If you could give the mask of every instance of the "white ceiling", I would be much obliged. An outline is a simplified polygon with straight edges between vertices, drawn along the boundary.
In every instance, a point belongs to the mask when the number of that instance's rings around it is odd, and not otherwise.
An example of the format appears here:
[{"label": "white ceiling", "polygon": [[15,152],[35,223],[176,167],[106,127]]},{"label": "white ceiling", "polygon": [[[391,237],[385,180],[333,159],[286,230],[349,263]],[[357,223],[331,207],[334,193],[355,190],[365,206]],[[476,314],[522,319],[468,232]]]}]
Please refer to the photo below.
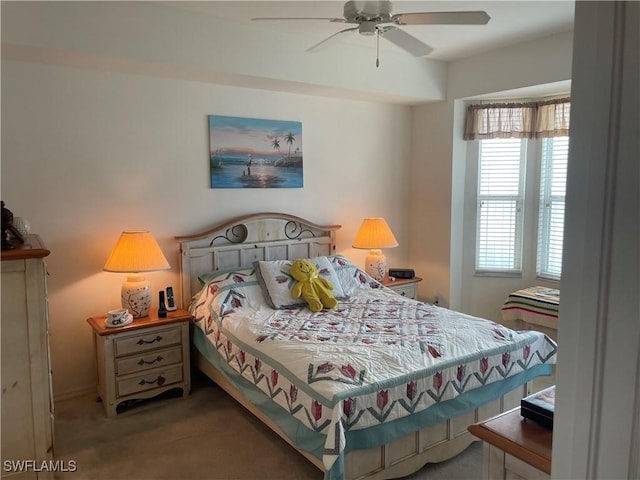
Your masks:
[{"label": "white ceiling", "polygon": [[[432,47],[434,51],[427,57],[434,60],[451,61],[512,44],[573,30],[574,4],[573,0],[545,1],[455,1],[422,1],[404,0],[392,2],[392,13],[444,11],[485,10],[491,18],[487,25],[479,26],[402,26],[404,30]],[[251,24],[252,28],[267,30],[273,29],[300,36],[300,49],[305,50],[328,36],[354,25],[318,20],[251,22],[252,17],[303,17],[342,18],[344,2],[328,1],[185,1],[163,2],[163,4],[237,22]],[[375,51],[375,38],[361,36],[356,33],[350,32],[341,36],[340,41],[366,46]],[[381,50],[405,53],[387,41],[381,41]],[[339,41],[330,47],[330,49],[339,48]]]}]

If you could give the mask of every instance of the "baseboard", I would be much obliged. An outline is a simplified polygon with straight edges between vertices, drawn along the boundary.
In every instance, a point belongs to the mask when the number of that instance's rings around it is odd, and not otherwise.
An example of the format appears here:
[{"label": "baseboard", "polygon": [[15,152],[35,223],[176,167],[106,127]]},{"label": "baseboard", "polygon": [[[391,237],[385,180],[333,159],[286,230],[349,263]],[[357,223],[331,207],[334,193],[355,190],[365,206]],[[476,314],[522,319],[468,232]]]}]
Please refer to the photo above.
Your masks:
[{"label": "baseboard", "polygon": [[84,387],[64,392],[58,394],[54,394],[53,398],[54,402],[67,400],[83,396],[90,394],[94,394],[97,398],[97,387],[94,385],[89,387]]}]

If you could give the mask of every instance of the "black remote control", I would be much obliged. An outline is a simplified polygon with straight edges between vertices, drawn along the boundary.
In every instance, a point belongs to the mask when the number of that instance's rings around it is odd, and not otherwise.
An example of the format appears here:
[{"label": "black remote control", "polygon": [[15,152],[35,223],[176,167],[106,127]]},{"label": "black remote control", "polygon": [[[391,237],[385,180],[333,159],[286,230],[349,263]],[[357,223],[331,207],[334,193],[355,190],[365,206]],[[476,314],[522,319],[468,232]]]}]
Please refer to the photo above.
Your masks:
[{"label": "black remote control", "polygon": [[158,316],[159,318],[163,318],[167,317],[167,310],[165,304],[165,295],[164,291],[160,291],[159,294],[159,303]]}]

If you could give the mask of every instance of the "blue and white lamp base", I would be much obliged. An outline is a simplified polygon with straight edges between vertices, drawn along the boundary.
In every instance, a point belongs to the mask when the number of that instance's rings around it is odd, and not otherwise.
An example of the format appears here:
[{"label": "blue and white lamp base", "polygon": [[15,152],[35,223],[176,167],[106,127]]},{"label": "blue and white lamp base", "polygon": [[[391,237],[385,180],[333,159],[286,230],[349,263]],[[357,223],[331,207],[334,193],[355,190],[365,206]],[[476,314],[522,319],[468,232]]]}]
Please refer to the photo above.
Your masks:
[{"label": "blue and white lamp base", "polygon": [[386,258],[380,249],[371,249],[365,259],[365,272],[376,280],[381,282],[385,279],[387,272],[387,267]]},{"label": "blue and white lamp base", "polygon": [[149,281],[145,279],[143,275],[139,274],[133,274],[128,276],[126,281],[122,284],[121,295],[122,307],[130,311],[134,318],[146,317],[149,313],[152,302],[151,286]]}]

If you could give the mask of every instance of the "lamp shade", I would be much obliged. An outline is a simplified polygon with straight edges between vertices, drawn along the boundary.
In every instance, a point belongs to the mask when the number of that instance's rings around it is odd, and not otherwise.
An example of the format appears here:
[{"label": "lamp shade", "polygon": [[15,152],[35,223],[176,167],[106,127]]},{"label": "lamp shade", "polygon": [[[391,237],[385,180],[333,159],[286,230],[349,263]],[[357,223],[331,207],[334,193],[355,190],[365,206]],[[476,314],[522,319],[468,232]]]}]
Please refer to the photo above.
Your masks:
[{"label": "lamp shade", "polygon": [[124,231],[117,242],[103,268],[104,271],[120,273],[145,272],[170,269],[170,266],[154,237],[149,231],[137,230],[139,231]]},{"label": "lamp shade", "polygon": [[386,258],[380,249],[385,248],[390,248],[398,246],[398,242],[384,219],[385,218],[365,218],[362,223],[352,245],[354,248],[370,250],[365,259],[365,271],[376,280],[382,282],[385,278],[387,274],[387,269]]},{"label": "lamp shade", "polygon": [[171,269],[169,264],[152,234],[147,231],[126,231],[122,233],[103,268],[104,271],[119,273],[130,273],[122,286],[121,297],[122,307],[130,311],[133,317],[146,317],[149,313],[152,301],[151,288],[149,281],[145,279],[141,272]]},{"label": "lamp shade", "polygon": [[352,244],[353,248],[364,249],[377,249],[397,247],[398,243],[384,218],[365,218],[362,223]]}]

